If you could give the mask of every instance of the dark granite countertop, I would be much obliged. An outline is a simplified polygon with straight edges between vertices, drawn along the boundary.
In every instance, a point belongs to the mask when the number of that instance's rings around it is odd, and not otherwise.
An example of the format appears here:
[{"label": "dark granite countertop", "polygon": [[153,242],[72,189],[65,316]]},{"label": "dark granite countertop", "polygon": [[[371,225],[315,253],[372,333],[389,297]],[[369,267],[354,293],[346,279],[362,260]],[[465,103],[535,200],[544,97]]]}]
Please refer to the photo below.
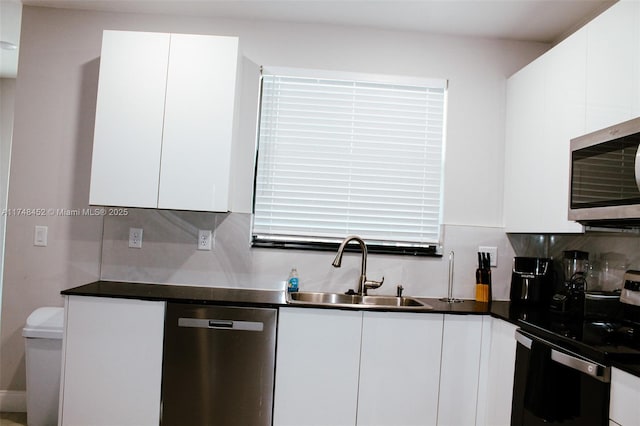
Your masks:
[{"label": "dark granite countertop", "polygon": [[62,291],[63,295],[121,298],[187,303],[248,306],[271,307],[277,307],[286,304],[284,292],[280,291],[221,288],[197,286],[152,284],[107,281],[99,281]]},{"label": "dark granite countertop", "polygon": [[[225,288],[179,285],[138,283],[107,281],[98,281],[62,291],[63,295],[89,296],[100,297],[125,298],[171,302],[228,305],[273,307],[292,306],[287,304],[284,291]],[[491,314],[494,309],[498,312],[508,311],[508,302],[493,302],[491,305],[470,300],[465,300],[458,303],[449,303],[433,298],[418,298],[434,308],[427,311],[418,309],[415,311],[433,313],[470,314],[478,314],[482,315]],[[394,310],[392,307],[385,310]],[[409,308],[402,311],[411,311]]]}]

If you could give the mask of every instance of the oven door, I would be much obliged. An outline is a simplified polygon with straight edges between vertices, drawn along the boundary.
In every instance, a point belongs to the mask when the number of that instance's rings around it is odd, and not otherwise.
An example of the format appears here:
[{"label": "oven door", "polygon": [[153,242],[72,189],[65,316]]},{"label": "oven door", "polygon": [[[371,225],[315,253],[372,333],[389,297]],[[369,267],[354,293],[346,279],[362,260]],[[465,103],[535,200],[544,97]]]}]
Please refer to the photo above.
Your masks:
[{"label": "oven door", "polygon": [[588,360],[569,352],[554,344],[521,330],[516,330],[517,342],[511,425],[545,425],[554,424],[587,426],[591,425],[604,426],[608,425],[610,386],[610,368]]}]

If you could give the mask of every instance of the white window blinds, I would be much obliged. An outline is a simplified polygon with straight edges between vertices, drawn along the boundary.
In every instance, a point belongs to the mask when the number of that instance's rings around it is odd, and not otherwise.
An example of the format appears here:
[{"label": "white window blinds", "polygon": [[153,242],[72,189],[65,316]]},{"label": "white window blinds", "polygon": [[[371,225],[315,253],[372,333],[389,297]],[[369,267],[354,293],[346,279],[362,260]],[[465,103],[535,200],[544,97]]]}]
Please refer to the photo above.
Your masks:
[{"label": "white window blinds", "polygon": [[272,75],[264,73],[263,77],[254,204],[253,239],[271,241],[332,242],[353,234],[359,235],[369,243],[397,246],[432,246],[440,242],[446,80],[438,80],[422,85],[288,75]]}]

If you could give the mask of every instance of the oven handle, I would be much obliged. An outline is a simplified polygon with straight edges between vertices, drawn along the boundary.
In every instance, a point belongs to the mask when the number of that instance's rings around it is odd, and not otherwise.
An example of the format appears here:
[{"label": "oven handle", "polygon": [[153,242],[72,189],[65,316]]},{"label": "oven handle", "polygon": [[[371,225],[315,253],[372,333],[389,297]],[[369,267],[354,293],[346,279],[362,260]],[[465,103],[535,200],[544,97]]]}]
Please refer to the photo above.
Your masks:
[{"label": "oven handle", "polygon": [[[554,349],[557,346],[552,343],[540,338],[536,338],[536,340],[546,345],[551,347],[551,359],[569,368],[579,371],[592,377],[598,380],[606,383],[610,383],[610,368],[569,354],[565,352]],[[531,349],[533,339],[523,334],[520,330],[516,330],[515,335],[516,341],[528,349]]]},{"label": "oven handle", "polygon": [[635,174],[635,179],[638,190],[640,190],[640,145],[639,145],[636,153],[635,160],[635,168],[634,166]]}]

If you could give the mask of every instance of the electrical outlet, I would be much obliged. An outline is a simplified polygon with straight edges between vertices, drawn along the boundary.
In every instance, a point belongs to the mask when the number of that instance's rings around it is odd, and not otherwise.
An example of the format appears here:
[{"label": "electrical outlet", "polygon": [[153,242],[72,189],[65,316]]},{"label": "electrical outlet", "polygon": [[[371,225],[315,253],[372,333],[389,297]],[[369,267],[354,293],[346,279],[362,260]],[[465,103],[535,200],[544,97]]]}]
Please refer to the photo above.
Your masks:
[{"label": "electrical outlet", "polygon": [[143,229],[141,228],[130,228],[129,231],[129,247],[132,248],[138,248],[140,249],[142,247]]},{"label": "electrical outlet", "polygon": [[498,251],[497,247],[483,246],[479,246],[478,248],[478,252],[483,253],[489,253],[490,255],[490,266],[493,267],[497,267],[497,263]]},{"label": "electrical outlet", "polygon": [[41,226],[37,225],[35,226],[34,237],[34,246],[46,247],[47,245],[47,241],[48,227],[46,226]]},{"label": "electrical outlet", "polygon": [[198,242],[197,249],[200,250],[211,250],[212,248],[212,231],[210,230],[199,230],[198,233]]}]

